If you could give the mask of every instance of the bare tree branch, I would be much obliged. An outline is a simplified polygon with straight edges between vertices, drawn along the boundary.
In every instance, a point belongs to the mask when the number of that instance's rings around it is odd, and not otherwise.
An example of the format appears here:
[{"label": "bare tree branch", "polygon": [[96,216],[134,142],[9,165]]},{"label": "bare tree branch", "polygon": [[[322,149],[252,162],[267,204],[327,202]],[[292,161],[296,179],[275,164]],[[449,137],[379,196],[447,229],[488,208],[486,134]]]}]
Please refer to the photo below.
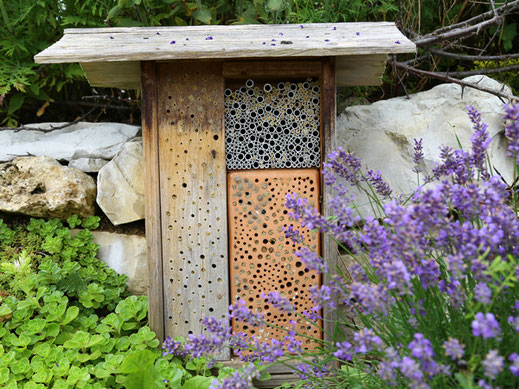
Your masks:
[{"label": "bare tree branch", "polygon": [[[464,39],[479,33],[483,29],[502,23],[504,17],[512,12],[519,9],[519,0],[517,0],[510,3],[506,4],[494,10],[487,12],[469,20],[456,25],[452,25],[449,29],[443,28],[422,36],[415,34],[413,41],[417,46],[426,47],[439,42],[446,41],[451,41],[457,39]],[[476,18],[478,22],[475,24],[470,24],[475,22]]]},{"label": "bare tree branch", "polygon": [[419,75],[425,76],[438,79],[443,81],[457,84],[463,87],[468,87],[482,91],[493,95],[498,97],[509,101],[512,100],[519,101],[519,97],[506,93],[502,91],[499,91],[463,81],[445,74],[429,71],[418,69],[400,62],[396,61],[392,58],[391,60],[396,68],[400,68],[405,70],[405,71]]},{"label": "bare tree branch", "polygon": [[[473,61],[506,61],[511,59],[515,59],[519,58],[519,54],[498,55],[494,56],[472,55],[460,54],[449,52],[443,50],[431,48],[428,51],[432,54],[444,57],[456,59],[460,60]],[[426,55],[421,57],[427,57]]]}]

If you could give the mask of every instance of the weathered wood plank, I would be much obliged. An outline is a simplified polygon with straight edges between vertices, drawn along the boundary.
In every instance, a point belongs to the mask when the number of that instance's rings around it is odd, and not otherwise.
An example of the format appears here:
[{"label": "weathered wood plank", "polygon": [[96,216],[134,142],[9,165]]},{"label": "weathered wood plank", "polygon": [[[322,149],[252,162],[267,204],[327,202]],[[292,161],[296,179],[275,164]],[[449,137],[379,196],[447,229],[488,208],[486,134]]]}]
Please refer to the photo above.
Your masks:
[{"label": "weathered wood plank", "polygon": [[141,88],[140,64],[139,61],[134,61],[130,62],[92,62],[82,63],[81,65],[91,86],[96,87],[110,87],[122,89],[137,89]]},{"label": "weathered wood plank", "polygon": [[382,77],[385,71],[387,58],[387,54],[375,54],[371,55],[357,55],[336,57],[336,86],[340,87],[349,86],[376,86],[382,84]]},{"label": "weathered wood plank", "polygon": [[[221,63],[194,63],[181,63],[157,64],[160,163],[161,213],[163,237],[163,273],[165,289],[165,332],[167,336],[184,336],[203,333],[202,317],[209,316],[223,319],[228,311],[229,300],[228,291],[227,226],[224,118],[224,80],[222,76]],[[229,352],[219,358],[229,358]]]},{"label": "weathered wood plank", "polygon": [[[335,58],[330,57],[323,59],[323,70],[321,80],[321,94],[322,132],[324,141],[323,154],[323,158],[337,147],[336,136],[336,92],[335,69]],[[338,262],[338,247],[334,240],[326,235],[323,238],[323,256],[329,265],[330,269],[335,269]],[[323,318],[324,340],[327,342],[332,341],[331,337],[337,320],[335,311],[325,307],[323,310]],[[325,217],[333,216],[329,203],[336,193],[330,185],[323,185],[323,202],[321,211]],[[331,280],[329,274],[324,274],[323,284],[328,284]],[[335,306],[338,307],[338,301],[335,301]]]},{"label": "weathered wood plank", "polygon": [[145,172],[146,194],[145,213],[147,252],[149,275],[149,317],[150,327],[161,341],[164,340],[164,300],[162,270],[162,233],[161,222],[160,183],[159,160],[157,104],[157,94],[156,71],[155,62],[141,62],[141,70],[143,90],[142,95],[142,125],[143,147],[145,162]]},{"label": "weathered wood plank", "polygon": [[35,56],[36,63],[90,62],[190,59],[273,57],[311,57],[373,54],[406,53],[415,51],[415,45],[398,30],[394,23],[384,22],[375,23],[329,23],[297,25],[293,24],[273,25],[195,26],[171,27],[79,29],[67,30],[60,41]]},{"label": "weathered wood plank", "polygon": [[256,61],[228,61],[223,63],[223,74],[224,78],[229,80],[238,79],[252,78],[256,80],[261,79],[275,79],[279,78],[286,79],[287,77],[296,78],[319,77],[321,73],[322,68],[320,60],[302,60],[296,61],[292,60],[286,61],[271,61],[260,60]]}]

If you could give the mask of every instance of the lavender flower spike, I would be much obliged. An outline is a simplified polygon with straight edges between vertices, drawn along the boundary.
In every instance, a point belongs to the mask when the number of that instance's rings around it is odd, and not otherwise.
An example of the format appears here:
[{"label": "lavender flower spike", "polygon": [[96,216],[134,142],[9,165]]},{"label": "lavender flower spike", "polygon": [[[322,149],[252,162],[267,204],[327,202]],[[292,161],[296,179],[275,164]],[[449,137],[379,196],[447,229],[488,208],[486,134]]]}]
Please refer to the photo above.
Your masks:
[{"label": "lavender flower spike", "polygon": [[506,113],[504,117],[505,121],[508,121],[505,128],[505,135],[509,142],[509,144],[507,152],[507,156],[516,158],[516,162],[519,163],[519,103],[506,105],[505,109]]},{"label": "lavender flower spike", "polygon": [[255,378],[259,378],[260,374],[258,369],[253,363],[249,363],[247,366],[240,370],[235,371],[231,376],[226,378],[220,382],[218,380],[214,380],[209,387],[209,389],[234,389],[238,388],[243,389],[254,389],[252,382]]},{"label": "lavender flower spike", "polygon": [[475,320],[471,324],[472,328],[472,332],[474,336],[481,336],[485,339],[497,337],[501,334],[501,330],[497,321],[492,313],[488,313],[484,314],[480,312],[475,314]]},{"label": "lavender flower spike", "polygon": [[414,154],[413,161],[415,165],[413,169],[414,172],[419,173],[423,171],[421,167],[424,158],[423,149],[423,144],[422,146],[423,139],[421,138],[419,139],[414,139],[415,146],[414,147]]}]

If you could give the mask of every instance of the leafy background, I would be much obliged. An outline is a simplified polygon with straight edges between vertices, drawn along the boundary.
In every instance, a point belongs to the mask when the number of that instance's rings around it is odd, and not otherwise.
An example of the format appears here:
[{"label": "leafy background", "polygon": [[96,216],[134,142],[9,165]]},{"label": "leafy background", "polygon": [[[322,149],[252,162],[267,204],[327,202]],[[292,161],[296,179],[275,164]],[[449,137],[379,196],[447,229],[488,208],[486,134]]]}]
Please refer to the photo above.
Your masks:
[{"label": "leafy background", "polygon": [[[397,21],[402,31],[414,31],[423,34],[449,24],[464,20],[490,9],[489,2],[468,0],[197,0],[193,1],[153,0],[0,0],[0,126],[16,126],[22,123],[49,121],[71,121],[79,117],[93,121],[118,121],[132,123],[140,123],[138,91],[122,91],[89,87],[81,68],[76,64],[36,65],[33,60],[34,55],[54,43],[62,36],[64,28],[84,28],[106,26],[175,26],[209,24],[293,23],[320,22]],[[518,43],[517,15],[512,15],[500,26],[481,33],[476,38],[481,44],[497,31],[498,38],[487,48],[488,53],[501,54],[517,51]],[[343,102],[371,101],[402,94],[403,90],[394,77],[388,73],[381,88],[349,88],[340,94]],[[409,79],[408,92],[418,91],[431,86],[431,79]],[[435,62],[434,68],[442,70],[461,70],[457,61],[443,59]],[[498,75],[519,88],[519,77],[517,73]]]}]

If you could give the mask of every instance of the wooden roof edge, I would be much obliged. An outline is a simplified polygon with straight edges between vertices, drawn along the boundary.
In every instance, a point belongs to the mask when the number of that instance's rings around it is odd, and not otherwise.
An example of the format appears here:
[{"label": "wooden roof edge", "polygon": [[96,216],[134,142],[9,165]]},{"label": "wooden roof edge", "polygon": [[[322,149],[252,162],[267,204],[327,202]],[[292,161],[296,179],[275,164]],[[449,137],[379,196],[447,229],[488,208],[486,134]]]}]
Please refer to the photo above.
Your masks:
[{"label": "wooden roof edge", "polygon": [[364,27],[375,26],[397,27],[394,22],[381,21],[383,22],[354,22],[328,23],[276,24],[248,24],[244,25],[240,24],[230,25],[208,25],[186,26],[164,26],[142,27],[109,27],[87,28],[68,28],[64,29],[64,34],[79,34],[122,33],[145,32],[150,32],[174,30],[210,31],[214,29],[262,29],[267,28],[278,29],[287,27],[292,28],[301,26],[305,27],[320,28],[330,27],[343,25]]}]

